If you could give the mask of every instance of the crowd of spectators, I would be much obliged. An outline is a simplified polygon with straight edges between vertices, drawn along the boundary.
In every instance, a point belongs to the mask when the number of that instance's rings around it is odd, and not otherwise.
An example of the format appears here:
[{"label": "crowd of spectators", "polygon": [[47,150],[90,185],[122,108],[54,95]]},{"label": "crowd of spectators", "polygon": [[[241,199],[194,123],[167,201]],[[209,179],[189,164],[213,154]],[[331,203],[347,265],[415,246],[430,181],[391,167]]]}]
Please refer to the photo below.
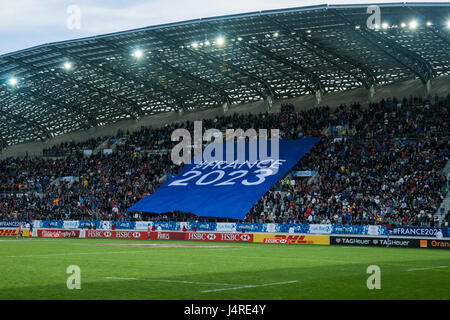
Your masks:
[{"label": "crowd of spectators", "polygon": [[[395,98],[383,100],[363,108],[359,103],[343,104],[333,110],[327,106],[297,112],[292,104],[283,105],[281,113],[236,114],[203,120],[203,129],[217,128],[223,132],[227,129],[265,129],[278,128],[282,139],[297,139],[307,135],[323,138],[295,167],[293,171],[304,170],[318,172],[312,179],[295,179],[296,183],[277,184],[250,210],[245,221],[252,222],[299,223],[375,224],[388,222],[405,225],[437,225],[435,214],[447,191],[449,180],[441,173],[449,157],[448,130],[449,117],[448,110],[450,98],[431,98],[412,97],[400,100]],[[183,167],[171,163],[170,150],[177,142],[171,141],[172,130],[183,127],[193,133],[194,122],[186,121],[182,123],[166,124],[160,128],[144,127],[133,133],[120,131],[115,137],[125,137],[126,143],[117,147],[112,154],[99,153],[83,157],[83,149],[93,149],[109,137],[94,138],[81,143],[67,142],[45,150],[43,155],[62,155],[62,159],[34,158],[11,158],[0,161],[0,192],[3,196],[0,203],[0,220],[18,219],[123,220],[206,220],[192,215],[175,212],[164,215],[151,215],[140,213],[127,214],[126,209],[146,195],[153,193],[169,175],[177,174]],[[285,180],[294,181],[289,175]]]},{"label": "crowd of spectators", "polygon": [[100,137],[88,139],[88,140],[80,142],[75,142],[71,140],[67,142],[62,142],[58,144],[48,148],[43,148],[43,157],[55,157],[62,156],[75,155],[85,150],[93,150],[109,137],[104,137],[100,136]]}]

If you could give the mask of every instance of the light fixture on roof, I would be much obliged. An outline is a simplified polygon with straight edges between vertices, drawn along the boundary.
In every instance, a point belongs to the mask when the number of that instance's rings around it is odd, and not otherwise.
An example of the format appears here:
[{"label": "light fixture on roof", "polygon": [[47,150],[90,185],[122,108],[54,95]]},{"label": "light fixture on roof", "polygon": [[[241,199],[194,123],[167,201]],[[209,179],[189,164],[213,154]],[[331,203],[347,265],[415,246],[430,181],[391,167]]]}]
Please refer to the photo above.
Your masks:
[{"label": "light fixture on roof", "polygon": [[69,70],[72,68],[72,64],[71,63],[67,61],[67,63],[66,61],[63,65],[64,69]]},{"label": "light fixture on roof", "polygon": [[8,79],[8,84],[12,86],[15,86],[18,82],[17,78],[13,77],[12,77]]},{"label": "light fixture on roof", "polygon": [[242,37],[238,37],[237,39],[238,41],[242,41],[244,39]]},{"label": "light fixture on roof", "polygon": [[197,42],[193,42],[192,45],[193,48],[198,48],[198,43]]},{"label": "light fixture on roof", "polygon": [[360,27],[361,26],[357,25],[356,24],[355,29],[360,29]]},{"label": "light fixture on roof", "polygon": [[279,35],[278,31],[277,33],[276,31],[273,35],[274,37],[278,37]]},{"label": "light fixture on roof", "polygon": [[426,24],[428,26],[432,26],[432,22],[431,21],[427,21]]},{"label": "light fixture on roof", "polygon": [[448,20],[447,23],[447,28],[449,28],[450,30],[450,20]]},{"label": "light fixture on roof", "polygon": [[208,40],[206,40],[204,44],[207,46],[211,45],[210,44],[210,41]]},{"label": "light fixture on roof", "polygon": [[383,24],[382,22],[382,29],[388,29],[389,26],[388,23],[384,22]]},{"label": "light fixture on roof", "polygon": [[221,36],[219,36],[218,38],[217,36],[216,42],[219,46],[223,45],[225,43],[225,39]]},{"label": "light fixture on roof", "polygon": [[418,24],[416,20],[412,20],[411,22],[410,20],[409,27],[409,28],[413,30],[417,28]]},{"label": "light fixture on roof", "polygon": [[406,23],[401,23],[401,27],[405,28],[406,27]]},{"label": "light fixture on roof", "polygon": [[377,24],[375,24],[374,27],[375,29],[379,29],[380,26]]},{"label": "light fixture on roof", "polygon": [[135,49],[132,54],[132,56],[134,56],[136,58],[141,58],[143,55],[143,51],[140,49]]}]

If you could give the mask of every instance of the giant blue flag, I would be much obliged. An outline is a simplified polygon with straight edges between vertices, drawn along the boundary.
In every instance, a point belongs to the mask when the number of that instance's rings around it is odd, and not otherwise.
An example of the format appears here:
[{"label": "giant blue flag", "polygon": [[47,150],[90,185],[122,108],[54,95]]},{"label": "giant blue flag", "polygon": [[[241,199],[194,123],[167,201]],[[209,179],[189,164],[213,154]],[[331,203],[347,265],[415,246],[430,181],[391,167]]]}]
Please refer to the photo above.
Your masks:
[{"label": "giant blue flag", "polygon": [[[250,151],[249,142],[221,143],[223,154],[222,159],[226,159],[227,145],[233,144],[235,149],[228,161],[195,161],[187,166],[175,177],[167,181],[152,194],[145,197],[131,207],[128,211],[139,211],[159,214],[174,211],[179,211],[205,217],[211,217],[230,218],[242,220],[259,199],[299,161],[320,139],[316,138],[304,138],[297,140],[279,140],[279,149],[278,156],[272,152],[275,148],[271,146],[270,139],[267,148],[267,157],[262,153],[260,144],[256,143],[258,151],[256,155]],[[245,144],[245,160],[238,157],[238,144]],[[210,155],[217,155],[213,151]],[[202,159],[206,158],[204,153]]]}]

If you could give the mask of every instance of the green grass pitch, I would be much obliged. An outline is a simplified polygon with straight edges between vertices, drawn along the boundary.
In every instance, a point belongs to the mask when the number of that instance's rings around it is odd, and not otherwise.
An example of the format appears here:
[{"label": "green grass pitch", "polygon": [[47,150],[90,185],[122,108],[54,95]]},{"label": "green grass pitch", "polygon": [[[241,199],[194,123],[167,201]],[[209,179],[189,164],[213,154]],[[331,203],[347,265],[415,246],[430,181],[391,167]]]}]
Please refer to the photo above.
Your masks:
[{"label": "green grass pitch", "polygon": [[[74,239],[26,239],[2,238],[0,242],[0,299],[87,299],[206,300],[258,300],[349,299],[450,299],[450,252],[445,250],[306,245],[289,245],[242,243],[130,240]],[[381,270],[381,289],[369,290],[365,284],[369,276],[366,272],[368,265],[378,265]],[[81,290],[68,290],[66,283],[70,274],[65,274],[69,265],[78,265],[81,270]],[[207,245],[211,247],[144,247],[143,244],[177,245]]]}]

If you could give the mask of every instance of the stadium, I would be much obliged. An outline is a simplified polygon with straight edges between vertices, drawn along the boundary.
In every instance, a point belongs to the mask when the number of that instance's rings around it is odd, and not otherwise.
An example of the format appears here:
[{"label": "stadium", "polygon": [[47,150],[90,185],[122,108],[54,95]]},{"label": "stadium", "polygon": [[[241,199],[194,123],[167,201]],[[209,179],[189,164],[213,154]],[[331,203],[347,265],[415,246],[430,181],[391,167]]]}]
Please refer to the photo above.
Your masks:
[{"label": "stadium", "polygon": [[[450,163],[449,159],[450,49],[450,3],[418,2],[311,6],[253,12],[184,21],[40,45],[0,56],[0,300],[449,300],[450,270]],[[240,144],[248,154],[242,163],[222,149],[230,141],[238,153]],[[270,145],[271,157],[263,157],[263,145]],[[193,161],[198,155],[213,161]],[[173,161],[182,154],[188,161]]]}]

